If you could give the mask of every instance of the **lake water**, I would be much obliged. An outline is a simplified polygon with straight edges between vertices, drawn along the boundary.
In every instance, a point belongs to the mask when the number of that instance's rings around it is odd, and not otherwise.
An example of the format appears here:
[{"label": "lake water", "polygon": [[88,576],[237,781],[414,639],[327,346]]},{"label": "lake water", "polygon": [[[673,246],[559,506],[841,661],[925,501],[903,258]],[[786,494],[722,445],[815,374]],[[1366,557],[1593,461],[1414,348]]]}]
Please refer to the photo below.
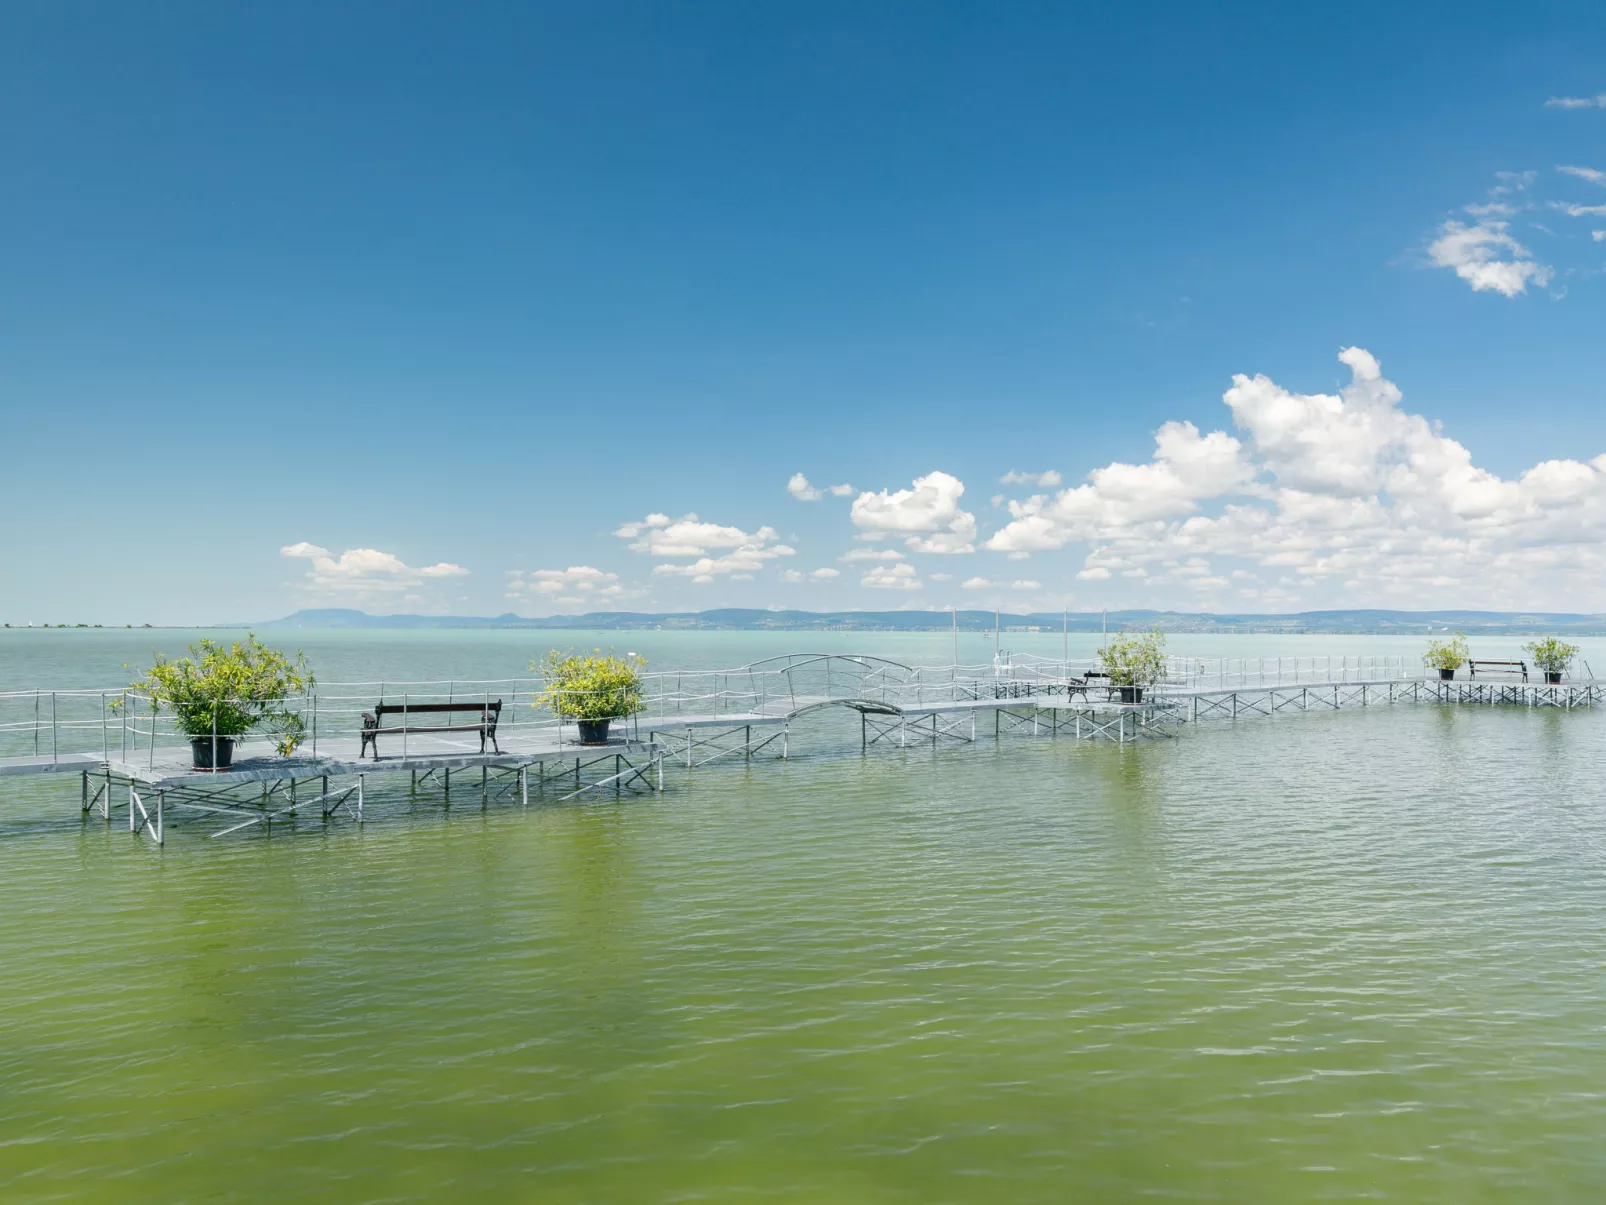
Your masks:
[{"label": "lake water", "polygon": [[[671,774],[665,795],[529,808],[380,804],[368,825],[313,823],[214,841],[177,826],[165,849],[78,814],[77,781],[0,780],[0,1197],[8,1202],[304,1199],[314,1201],[930,1201],[1599,1201],[1606,1192],[1606,713],[1400,706],[1202,725],[1174,741],[1117,745],[1022,739],[861,754],[826,730],[796,758]],[[512,676],[553,641],[537,633],[274,633],[274,642],[303,645],[325,678]],[[642,651],[659,667],[731,665],[783,650],[850,650],[936,664],[951,655],[946,635],[565,632],[557,641]],[[178,652],[186,632],[0,632],[0,687],[118,685],[155,647]],[[1173,637],[1173,650],[1205,656],[1421,652],[1416,639]],[[1052,656],[1060,636],[1020,634],[1005,646]],[[1480,657],[1515,652],[1514,640],[1478,642]],[[961,655],[984,661],[991,645],[972,635]]]}]

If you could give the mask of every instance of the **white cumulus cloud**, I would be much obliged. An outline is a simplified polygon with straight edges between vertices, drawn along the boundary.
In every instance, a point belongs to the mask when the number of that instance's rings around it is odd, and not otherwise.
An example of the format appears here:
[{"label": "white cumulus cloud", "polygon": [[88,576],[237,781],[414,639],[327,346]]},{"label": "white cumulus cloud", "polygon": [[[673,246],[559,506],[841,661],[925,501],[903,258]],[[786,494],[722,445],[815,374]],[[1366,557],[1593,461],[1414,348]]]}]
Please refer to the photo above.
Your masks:
[{"label": "white cumulus cloud", "polygon": [[694,512],[673,520],[663,513],[651,513],[643,519],[622,524],[613,534],[628,541],[630,550],[669,562],[690,557],[689,563],[661,563],[653,567],[653,574],[685,577],[698,584],[708,584],[720,577],[749,581],[768,561],[795,554],[795,549],[778,541],[775,529],[764,525],[751,533],[737,527],[702,521]]},{"label": "white cumulus cloud", "polygon": [[353,601],[368,599],[393,601],[409,592],[429,583],[469,575],[469,569],[447,562],[421,567],[410,567],[394,554],[368,548],[347,549],[336,558],[328,549],[306,542],[299,542],[280,548],[280,555],[288,558],[309,560],[310,564],[304,588],[316,595]]},{"label": "white cumulus cloud", "polygon": [[1589,97],[1551,97],[1546,102],[1546,107],[1558,108],[1568,110],[1596,108],[1606,109],[1606,91]]},{"label": "white cumulus cloud", "polygon": [[1475,291],[1495,291],[1509,298],[1525,293],[1530,283],[1542,288],[1553,278],[1554,269],[1537,261],[1531,252],[1509,233],[1509,222],[1487,218],[1470,226],[1453,219],[1444,223],[1437,239],[1427,248],[1434,265],[1451,269]]},{"label": "white cumulus cloud", "polygon": [[635,593],[627,594],[618,574],[600,570],[591,566],[572,566],[565,569],[545,569],[530,571],[513,570],[507,573],[506,596],[510,599],[525,599],[565,607],[615,603]]},{"label": "white cumulus cloud", "polygon": [[1237,375],[1223,397],[1244,442],[1218,431],[1207,437],[1176,423],[1163,428],[1149,465],[1106,465],[1081,485],[1012,506],[1013,520],[987,543],[998,550],[1058,548],[1079,541],[1087,548],[1079,580],[1127,583],[1148,592],[1175,590],[1207,595],[1237,581],[1263,605],[1472,606],[1596,609],[1606,605],[1606,457],[1548,459],[1509,479],[1477,466],[1469,450],[1426,418],[1403,408],[1403,395],[1364,348],[1345,348],[1339,355],[1353,379],[1336,394],[1296,392],[1263,376]]},{"label": "white cumulus cloud", "polygon": [[818,501],[827,494],[839,497],[851,496],[854,491],[852,486],[846,483],[824,487],[814,487],[802,472],[797,472],[788,481],[787,490],[798,501]]},{"label": "white cumulus cloud", "polygon": [[974,515],[961,509],[958,502],[966,489],[960,480],[945,472],[937,471],[916,479],[910,489],[860,493],[851,507],[851,520],[866,536],[877,537],[886,534],[904,534],[907,547],[921,553],[956,554],[973,552],[977,529]]},{"label": "white cumulus cloud", "polygon": [[1091,472],[1087,483],[1066,489],[1053,496],[1037,495],[1023,502],[1010,502],[1011,521],[984,544],[989,550],[1017,553],[1057,549],[1074,540],[1098,538],[1103,533],[1128,529],[1137,524],[1160,522],[1193,512],[1200,500],[1224,494],[1246,484],[1252,471],[1242,457],[1239,441],[1221,430],[1202,436],[1191,422],[1168,422],[1157,431],[1155,456],[1148,464],[1134,465],[1117,462]]},{"label": "white cumulus cloud", "polygon": [[1063,482],[1060,473],[1053,470],[1037,473],[1016,471],[1012,470],[999,479],[1002,484],[1010,484],[1029,485],[1044,488],[1058,487]]}]

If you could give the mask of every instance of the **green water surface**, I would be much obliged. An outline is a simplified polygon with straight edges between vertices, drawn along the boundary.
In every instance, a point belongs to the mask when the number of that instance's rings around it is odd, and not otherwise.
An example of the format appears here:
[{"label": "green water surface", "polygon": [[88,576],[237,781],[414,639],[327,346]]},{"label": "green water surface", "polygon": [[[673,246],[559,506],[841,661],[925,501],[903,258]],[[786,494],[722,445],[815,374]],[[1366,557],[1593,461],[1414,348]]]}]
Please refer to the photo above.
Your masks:
[{"label": "green water surface", "polygon": [[[520,808],[377,789],[368,824],[301,824],[223,841],[177,823],[165,849],[78,813],[77,781],[0,780],[0,1200],[59,1201],[832,1201],[1597,1201],[1606,1196],[1606,811],[1601,790],[1606,714],[1400,706],[1204,725],[1174,741],[1124,747],[1022,739],[861,755],[844,719],[792,744],[799,757],[673,775],[663,796]],[[350,665],[426,660],[522,669],[523,645],[465,634],[307,639],[315,660]],[[46,669],[84,684],[120,681],[124,644],[50,634],[56,644],[8,642],[2,675]],[[703,636],[677,651],[716,664],[797,639]]]}]

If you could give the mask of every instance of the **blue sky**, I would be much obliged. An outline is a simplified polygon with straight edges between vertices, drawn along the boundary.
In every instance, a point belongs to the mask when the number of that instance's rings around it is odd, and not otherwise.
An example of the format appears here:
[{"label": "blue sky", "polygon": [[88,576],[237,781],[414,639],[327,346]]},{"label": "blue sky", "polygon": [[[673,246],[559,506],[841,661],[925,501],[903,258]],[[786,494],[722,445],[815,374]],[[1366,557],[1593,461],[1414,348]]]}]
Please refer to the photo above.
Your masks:
[{"label": "blue sky", "polygon": [[1326,606],[1606,608],[1606,233],[1606,10],[1598,6],[1075,6],[1034,4],[104,5],[17,3],[0,10],[0,239],[1,618],[9,622],[255,620],[311,604],[479,614],[724,606],[1285,609]]}]

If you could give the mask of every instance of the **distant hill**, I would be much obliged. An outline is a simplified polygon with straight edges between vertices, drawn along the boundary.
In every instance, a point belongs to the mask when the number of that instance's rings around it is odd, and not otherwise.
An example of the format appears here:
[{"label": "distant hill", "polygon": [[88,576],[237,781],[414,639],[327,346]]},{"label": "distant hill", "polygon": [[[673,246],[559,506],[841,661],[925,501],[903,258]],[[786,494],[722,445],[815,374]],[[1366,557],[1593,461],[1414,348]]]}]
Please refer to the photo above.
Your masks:
[{"label": "distant hill", "polygon": [[[597,612],[574,616],[527,618],[511,613],[493,617],[410,615],[372,615],[352,609],[309,609],[257,626],[333,629],[718,630],[832,631],[944,631],[954,622],[948,611],[855,611],[825,612],[722,609],[688,613]],[[1109,630],[1158,628],[1166,632],[1415,634],[1448,629],[1489,634],[1519,634],[1540,631],[1573,635],[1606,634],[1606,615],[1530,612],[1446,611],[1401,611],[1368,609],[1315,611],[1286,614],[1215,614],[1144,610],[1109,611]],[[1063,622],[1061,613],[1000,614],[997,621],[1005,629],[1039,628],[1059,632]],[[958,626],[965,631],[990,630],[994,625],[993,611],[958,611]],[[1104,618],[1098,613],[1072,612],[1068,620],[1070,631],[1099,631]]]}]

